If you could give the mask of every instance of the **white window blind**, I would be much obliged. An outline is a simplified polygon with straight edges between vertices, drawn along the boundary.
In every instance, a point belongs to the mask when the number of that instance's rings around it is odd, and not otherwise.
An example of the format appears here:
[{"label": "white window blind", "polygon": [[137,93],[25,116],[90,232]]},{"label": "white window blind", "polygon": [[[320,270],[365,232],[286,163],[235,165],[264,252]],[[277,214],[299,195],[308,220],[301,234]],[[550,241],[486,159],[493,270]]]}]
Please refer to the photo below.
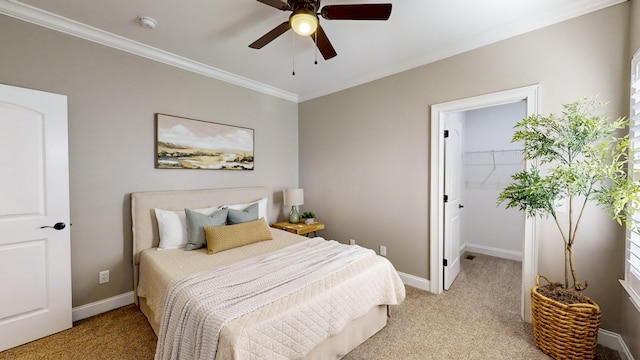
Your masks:
[{"label": "white window blind", "polygon": [[[640,180],[640,50],[634,56],[632,62],[632,66],[630,110],[630,119],[631,125],[630,129],[631,147],[637,152],[633,159],[630,167],[634,180]],[[640,235],[634,232],[627,230],[627,237],[625,275],[625,279],[621,282],[629,294],[638,311],[640,311]],[[640,212],[633,215],[634,228],[640,228]]]}]

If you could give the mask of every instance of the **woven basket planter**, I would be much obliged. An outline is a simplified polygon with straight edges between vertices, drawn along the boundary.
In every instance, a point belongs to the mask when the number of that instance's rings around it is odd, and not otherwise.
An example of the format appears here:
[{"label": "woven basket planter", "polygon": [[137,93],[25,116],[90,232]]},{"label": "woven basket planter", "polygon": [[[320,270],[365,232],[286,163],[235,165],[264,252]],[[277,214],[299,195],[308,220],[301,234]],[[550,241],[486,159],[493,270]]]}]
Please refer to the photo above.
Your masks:
[{"label": "woven basket planter", "polygon": [[550,282],[548,278],[539,275],[536,279],[536,286],[532,288],[531,293],[532,318],[535,343],[543,352],[555,359],[595,359],[598,332],[601,316],[600,307],[591,299],[587,298],[588,303],[567,305],[548,298],[538,293],[538,288],[541,287],[539,281],[541,277]]}]

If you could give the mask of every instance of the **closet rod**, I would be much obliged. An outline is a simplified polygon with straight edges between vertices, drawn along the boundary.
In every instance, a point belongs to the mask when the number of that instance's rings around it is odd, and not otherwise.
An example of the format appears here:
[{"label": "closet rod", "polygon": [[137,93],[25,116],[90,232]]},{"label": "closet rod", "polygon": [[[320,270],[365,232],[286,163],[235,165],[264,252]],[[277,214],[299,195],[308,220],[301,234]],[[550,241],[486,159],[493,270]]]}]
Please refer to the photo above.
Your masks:
[{"label": "closet rod", "polygon": [[521,152],[524,150],[520,149],[505,149],[501,150],[493,150],[479,151],[475,151],[465,152],[465,154],[483,154],[498,153],[517,152]]}]

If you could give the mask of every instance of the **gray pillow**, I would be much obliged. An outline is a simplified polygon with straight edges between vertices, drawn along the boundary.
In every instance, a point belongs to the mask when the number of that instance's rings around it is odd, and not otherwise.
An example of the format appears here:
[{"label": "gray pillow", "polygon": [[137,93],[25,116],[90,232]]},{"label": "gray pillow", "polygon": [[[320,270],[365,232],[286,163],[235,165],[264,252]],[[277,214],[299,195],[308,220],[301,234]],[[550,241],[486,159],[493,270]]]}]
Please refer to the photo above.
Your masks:
[{"label": "gray pillow", "polygon": [[186,250],[194,250],[206,246],[206,238],[204,230],[204,226],[222,226],[226,225],[228,209],[223,209],[219,210],[210,215],[206,215],[199,212],[188,209],[185,209],[187,224],[187,239]]},{"label": "gray pillow", "polygon": [[228,209],[227,220],[229,224],[238,224],[256,220],[258,219],[259,211],[259,203],[255,203],[242,210]]}]

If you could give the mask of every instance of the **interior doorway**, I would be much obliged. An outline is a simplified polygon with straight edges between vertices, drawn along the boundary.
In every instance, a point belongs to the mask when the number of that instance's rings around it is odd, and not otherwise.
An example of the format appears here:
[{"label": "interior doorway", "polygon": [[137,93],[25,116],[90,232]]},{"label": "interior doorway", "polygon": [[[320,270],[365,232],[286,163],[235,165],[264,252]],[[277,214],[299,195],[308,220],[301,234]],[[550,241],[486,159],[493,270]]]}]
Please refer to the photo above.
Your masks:
[{"label": "interior doorway", "polygon": [[[445,231],[446,223],[444,207],[445,193],[445,122],[452,114],[461,112],[524,101],[526,105],[526,116],[538,114],[538,85],[531,86],[444,103],[432,105],[431,110],[431,131],[430,198],[434,200],[430,204],[430,289],[432,293],[440,294],[444,287],[445,259]],[[525,218],[522,252],[521,316],[526,321],[530,322],[530,312],[524,311],[530,307],[529,291],[533,284],[535,275],[537,271],[537,249],[534,218]],[[525,162],[524,166],[528,168],[529,164]]]}]

